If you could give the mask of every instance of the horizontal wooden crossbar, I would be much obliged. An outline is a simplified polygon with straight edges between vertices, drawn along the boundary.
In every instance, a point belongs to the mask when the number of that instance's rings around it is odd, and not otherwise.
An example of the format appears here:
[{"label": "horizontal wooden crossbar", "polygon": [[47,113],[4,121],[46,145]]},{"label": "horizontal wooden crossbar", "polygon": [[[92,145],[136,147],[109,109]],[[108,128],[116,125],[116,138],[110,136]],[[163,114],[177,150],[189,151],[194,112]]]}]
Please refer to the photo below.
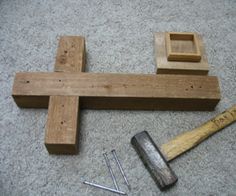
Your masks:
[{"label": "horizontal wooden crossbar", "polygon": [[17,73],[15,79],[12,94],[18,106],[23,107],[47,107],[48,103],[48,97],[52,95],[71,96],[80,96],[81,106],[83,108],[100,109],[147,109],[152,110],[157,109],[164,110],[168,109],[179,110],[213,110],[220,99],[220,91],[217,77],[213,76],[198,76],[176,75],[128,74],[116,74],[94,73]]}]

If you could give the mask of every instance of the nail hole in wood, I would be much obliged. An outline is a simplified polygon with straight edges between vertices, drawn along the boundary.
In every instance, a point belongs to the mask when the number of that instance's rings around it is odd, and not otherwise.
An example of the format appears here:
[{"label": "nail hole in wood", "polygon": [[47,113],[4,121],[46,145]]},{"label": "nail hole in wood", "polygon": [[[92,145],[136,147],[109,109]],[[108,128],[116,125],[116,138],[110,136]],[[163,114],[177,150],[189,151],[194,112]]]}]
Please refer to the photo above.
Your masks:
[{"label": "nail hole in wood", "polygon": [[60,82],[61,82],[60,78],[59,81]]},{"label": "nail hole in wood", "polygon": [[193,85],[191,85],[191,88],[193,88]]},{"label": "nail hole in wood", "polygon": [[26,81],[26,83],[30,83],[30,81]]},{"label": "nail hole in wood", "polygon": [[63,125],[63,121],[61,121],[62,126]]}]

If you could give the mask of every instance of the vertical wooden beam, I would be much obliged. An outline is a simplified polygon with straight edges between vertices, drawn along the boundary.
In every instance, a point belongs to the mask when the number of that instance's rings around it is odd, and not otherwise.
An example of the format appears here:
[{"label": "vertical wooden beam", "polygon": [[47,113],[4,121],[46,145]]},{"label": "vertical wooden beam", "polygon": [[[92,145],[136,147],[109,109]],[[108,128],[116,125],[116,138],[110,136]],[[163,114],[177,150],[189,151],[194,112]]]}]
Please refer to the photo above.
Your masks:
[{"label": "vertical wooden beam", "polygon": [[[78,132],[79,124],[78,126],[79,110],[79,96],[50,96],[49,103],[48,112],[48,116],[46,128],[45,141],[45,145],[47,149],[50,154],[76,154],[78,151]],[[62,36],[60,39],[56,57],[55,70],[57,72],[83,72],[85,69],[85,38],[78,36]]]},{"label": "vertical wooden beam", "polygon": [[59,72],[84,72],[85,70],[85,65],[86,61],[85,54],[85,41],[84,37],[78,36],[62,36],[60,39],[58,49],[57,51],[56,62],[54,66],[54,71]]}]

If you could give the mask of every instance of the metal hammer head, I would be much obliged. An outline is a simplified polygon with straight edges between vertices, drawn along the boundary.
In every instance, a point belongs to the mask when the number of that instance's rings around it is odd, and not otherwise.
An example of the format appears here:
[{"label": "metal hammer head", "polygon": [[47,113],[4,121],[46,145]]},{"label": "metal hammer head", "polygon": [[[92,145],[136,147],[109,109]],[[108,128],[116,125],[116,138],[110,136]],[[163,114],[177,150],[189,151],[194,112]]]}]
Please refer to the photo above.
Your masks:
[{"label": "metal hammer head", "polygon": [[150,136],[147,131],[144,131],[139,133],[132,137],[131,142],[144,164],[147,168],[151,174],[154,180],[162,191],[164,189],[169,187],[177,182],[178,178],[177,177],[170,167],[168,163],[165,159],[163,155],[154,142]]}]

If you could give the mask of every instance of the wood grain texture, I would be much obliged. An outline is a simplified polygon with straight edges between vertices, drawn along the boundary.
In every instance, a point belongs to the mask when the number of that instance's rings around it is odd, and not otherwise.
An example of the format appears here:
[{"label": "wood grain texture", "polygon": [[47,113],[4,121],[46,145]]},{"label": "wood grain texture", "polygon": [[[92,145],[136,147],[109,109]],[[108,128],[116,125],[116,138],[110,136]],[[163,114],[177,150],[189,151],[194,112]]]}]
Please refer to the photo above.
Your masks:
[{"label": "wood grain texture", "polygon": [[77,151],[77,145],[78,141],[77,136],[78,121],[79,113],[79,102],[78,97],[72,96],[51,96],[49,101],[48,116],[46,128],[45,139],[45,144],[49,153],[52,154],[75,154]]},{"label": "wood grain texture", "polygon": [[161,151],[164,155],[167,160],[170,161],[177,157],[183,153],[193,148],[206,139],[210,136],[227,126],[236,121],[236,105],[235,105],[230,108],[219,115],[200,126],[192,130],[179,135],[161,146]]},{"label": "wood grain texture", "polygon": [[84,37],[80,36],[63,36],[60,38],[59,45],[57,50],[56,61],[54,67],[54,71],[58,72],[81,72],[85,71],[86,57],[85,41]]},{"label": "wood grain texture", "polygon": [[[200,35],[196,35],[199,44],[199,48],[201,55],[201,59],[199,62],[173,61],[168,61],[165,43],[165,33],[161,32],[157,33],[154,34],[155,41],[154,45],[155,49],[155,53],[157,68],[157,74],[181,74],[202,75],[207,75],[209,71],[209,67],[207,58],[202,38]],[[180,51],[180,52],[188,50],[190,51],[194,51],[194,46],[192,43],[192,41],[188,42],[188,40],[182,42],[178,40],[172,40],[171,44],[173,45],[171,46],[174,51]]]},{"label": "wood grain texture", "polygon": [[[220,99],[220,91],[217,77],[211,76],[188,76],[180,75],[130,74],[76,73],[16,73],[13,89],[13,96],[18,106],[25,106],[30,107],[35,97],[40,96],[62,95],[67,96],[80,96],[82,104],[87,108],[110,109],[165,109],[188,110],[213,110]],[[29,102],[29,97],[32,97],[31,102]]]},{"label": "wood grain texture", "polygon": [[[50,154],[76,154],[78,151],[78,133],[79,124],[78,126],[79,110],[79,96],[58,96],[50,96],[48,111],[48,116],[46,128],[45,139],[45,145],[47,149]],[[85,39],[80,36],[60,36],[59,46],[57,52],[55,67],[55,71],[60,72],[81,72],[85,70]],[[41,106],[45,106],[48,104],[44,101]],[[40,104],[36,101],[35,105],[37,106]]]}]

